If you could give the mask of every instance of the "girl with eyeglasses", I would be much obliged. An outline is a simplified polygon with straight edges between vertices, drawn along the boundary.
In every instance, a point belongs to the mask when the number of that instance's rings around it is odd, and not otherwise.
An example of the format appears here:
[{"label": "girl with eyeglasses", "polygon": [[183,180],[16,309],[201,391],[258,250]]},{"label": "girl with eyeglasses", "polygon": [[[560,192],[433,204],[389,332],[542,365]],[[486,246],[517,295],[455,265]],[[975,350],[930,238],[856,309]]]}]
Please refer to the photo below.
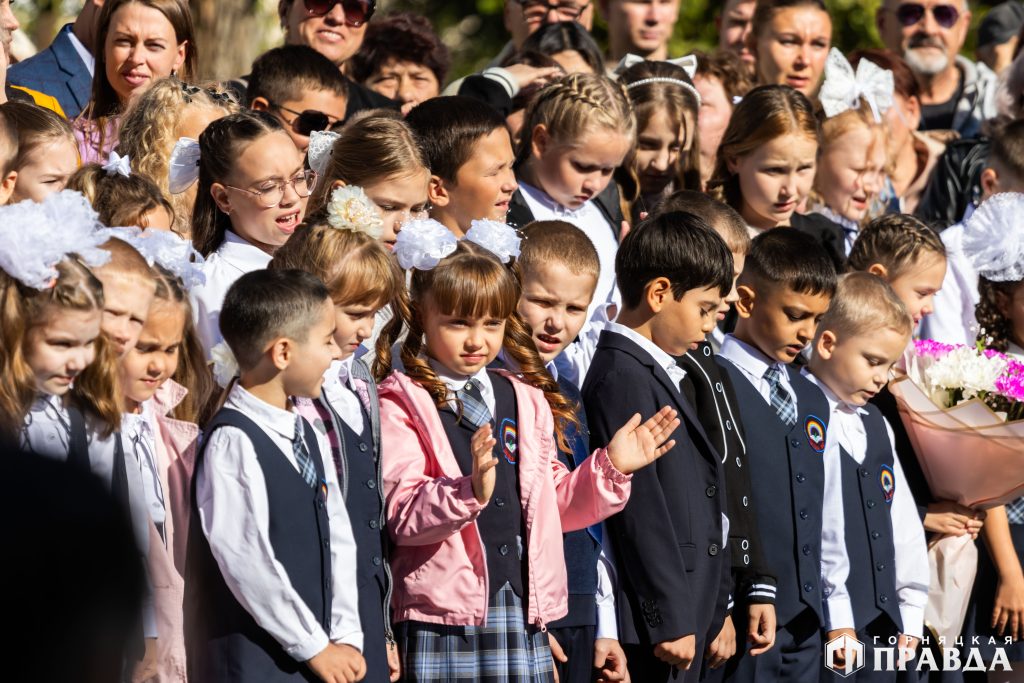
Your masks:
[{"label": "girl with eyeglasses", "polygon": [[198,192],[192,223],[192,234],[195,247],[207,259],[203,267],[206,283],[191,290],[195,318],[200,337],[207,352],[221,340],[218,324],[220,308],[228,288],[244,273],[265,268],[279,246],[284,244],[303,220],[308,198],[315,186],[317,173],[304,169],[302,156],[276,118],[261,112],[245,112],[228,116],[211,123],[199,138],[200,154]]}]

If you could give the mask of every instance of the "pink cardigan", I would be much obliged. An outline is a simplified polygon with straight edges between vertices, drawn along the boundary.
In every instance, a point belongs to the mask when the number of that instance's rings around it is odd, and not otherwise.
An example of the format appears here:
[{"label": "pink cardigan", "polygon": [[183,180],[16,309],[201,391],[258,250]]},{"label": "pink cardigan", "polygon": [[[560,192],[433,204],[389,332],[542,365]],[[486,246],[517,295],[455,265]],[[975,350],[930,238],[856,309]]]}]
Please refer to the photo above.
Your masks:
[{"label": "pink cardigan", "polygon": [[[482,542],[475,520],[483,508],[474,497],[470,476],[463,476],[447,438],[436,407],[428,392],[405,375],[396,371],[380,385],[383,472],[388,530],[396,545],[390,558],[395,587],[392,603],[395,622],[410,620],[451,625],[484,625],[490,591]],[[541,628],[567,614],[567,585],[562,533],[585,528],[623,509],[628,499],[631,477],[617,471],[601,448],[571,473],[557,459],[552,413],[542,392],[525,384],[509,373],[503,373],[512,380],[518,406],[520,496],[524,511],[528,560],[528,622]]]},{"label": "pink cardigan", "polygon": [[187,393],[187,389],[169,379],[160,388],[152,399],[156,420],[156,454],[167,507],[167,514],[165,522],[166,550],[154,524],[150,521],[150,536],[148,566],[153,585],[157,619],[157,649],[158,675],[148,680],[162,683],[187,681],[183,624],[183,598],[186,544],[190,511],[190,487],[194,468],[199,432],[197,425],[168,417],[170,411],[179,404]]}]

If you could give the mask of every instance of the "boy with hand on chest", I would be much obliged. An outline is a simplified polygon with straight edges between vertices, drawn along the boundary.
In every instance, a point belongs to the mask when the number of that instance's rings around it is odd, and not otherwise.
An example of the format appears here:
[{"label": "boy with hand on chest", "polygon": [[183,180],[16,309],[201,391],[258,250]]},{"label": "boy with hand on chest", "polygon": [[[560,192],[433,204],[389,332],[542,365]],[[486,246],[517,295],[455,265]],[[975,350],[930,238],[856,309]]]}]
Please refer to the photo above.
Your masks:
[{"label": "boy with hand on chest", "polygon": [[728,534],[724,478],[720,459],[679,386],[684,373],[674,359],[702,341],[715,324],[717,307],[732,285],[733,263],[727,245],[697,217],[684,213],[668,213],[643,222],[624,238],[617,255],[615,268],[624,303],[616,321],[607,325],[602,333],[582,390],[593,446],[607,443],[626,413],[655,414],[663,404],[674,405],[683,421],[674,436],[676,445],[655,464],[634,473],[632,494],[624,510],[605,522],[619,574],[618,600],[621,633],[633,681],[670,681],[678,669],[686,671],[681,680],[698,680],[703,646],[720,631],[727,603],[729,566],[723,549]]},{"label": "boy with hand on chest", "polygon": [[316,277],[299,270],[259,270],[241,276],[228,291],[220,319],[220,329],[242,372],[221,409],[206,428],[206,438],[195,463],[185,582],[186,647],[191,681],[358,681],[365,675],[356,577],[356,546],[327,439],[297,414],[290,396],[318,397],[327,367],[342,354],[334,341],[335,311],[327,289]]},{"label": "boy with hand on chest", "polygon": [[[826,558],[846,553],[840,537],[830,534],[823,536],[823,524],[834,511],[842,512],[838,484],[827,477],[822,458],[826,444],[828,405],[821,391],[790,366],[814,337],[819,321],[826,311],[836,288],[836,272],[828,255],[814,239],[795,230],[771,230],[755,237],[737,284],[739,320],[734,334],[725,337],[717,362],[731,382],[742,410],[754,503],[766,560],[776,579],[775,599],[776,627],[774,647],[757,656],[741,641],[738,655],[726,665],[726,680],[816,681],[821,667],[821,631],[833,614],[832,602],[848,601],[843,578],[837,579]],[[739,610],[756,594],[753,590],[737,598]]]},{"label": "boy with hand on chest", "polygon": [[[824,392],[829,408],[825,458],[837,467],[841,477],[843,526],[825,531],[844,536],[848,561],[838,572],[845,575],[852,615],[857,639],[864,643],[866,662],[874,662],[874,642],[890,645],[890,638],[897,639],[900,654],[912,652],[921,640],[930,579],[924,530],[896,453],[892,429],[870,399],[886,386],[892,369],[910,340],[913,323],[903,303],[884,280],[867,272],[854,272],[842,278],[831,306],[821,321],[806,376]],[[857,673],[857,680],[896,681],[897,671],[873,671],[870,665]],[[840,676],[823,668],[823,680],[840,680]]]}]

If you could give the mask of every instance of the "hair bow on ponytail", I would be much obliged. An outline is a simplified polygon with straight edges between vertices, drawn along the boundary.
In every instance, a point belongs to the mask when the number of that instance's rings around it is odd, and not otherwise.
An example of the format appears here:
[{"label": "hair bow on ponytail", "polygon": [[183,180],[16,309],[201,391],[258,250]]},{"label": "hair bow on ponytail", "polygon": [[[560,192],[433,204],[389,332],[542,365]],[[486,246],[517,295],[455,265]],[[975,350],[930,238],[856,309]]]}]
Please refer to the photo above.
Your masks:
[{"label": "hair bow on ponytail", "polygon": [[169,162],[169,191],[173,194],[180,194],[199,179],[200,147],[198,142],[192,138],[182,137],[176,143],[172,151]]},{"label": "hair bow on ponytail", "polygon": [[126,178],[131,177],[131,172],[130,159],[128,155],[120,156],[117,152],[112,150],[109,155],[107,163],[101,168],[110,176],[118,174]]},{"label": "hair bow on ponytail", "polygon": [[860,60],[856,72],[839,49],[831,48],[825,67],[825,80],[819,92],[819,98],[826,116],[830,118],[849,110],[859,108],[861,97],[868,103],[877,122],[881,122],[883,116],[894,104],[894,79],[891,71],[883,69],[866,59]]},{"label": "hair bow on ponytail", "polygon": [[[655,60],[668,63],[683,69],[691,79],[695,76],[698,65],[696,55],[688,55],[680,58],[664,60]],[[613,73],[618,76],[633,66],[648,60],[640,56],[630,53],[623,57],[615,68]]]},{"label": "hair bow on ponytail", "polygon": [[313,131],[309,137],[309,144],[307,150],[307,157],[310,168],[317,173],[321,179],[325,178],[326,171],[331,157],[331,153],[335,142],[341,137],[339,133],[331,131]]}]

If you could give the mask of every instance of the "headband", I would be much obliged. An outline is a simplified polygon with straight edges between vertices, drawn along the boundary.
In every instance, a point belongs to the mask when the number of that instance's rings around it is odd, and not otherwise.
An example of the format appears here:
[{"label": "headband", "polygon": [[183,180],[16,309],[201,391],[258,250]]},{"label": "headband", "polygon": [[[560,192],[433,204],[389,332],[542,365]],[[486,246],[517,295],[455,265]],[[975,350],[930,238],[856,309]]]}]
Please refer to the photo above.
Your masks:
[{"label": "headband", "polygon": [[[677,85],[689,91],[696,97],[699,107],[702,102],[702,98],[692,83],[680,79],[668,77],[650,77],[626,84],[625,87],[627,91],[640,86],[652,83],[669,83]],[[659,60],[680,68],[692,79],[696,73],[698,65],[696,55],[688,55],[680,58],[668,60]],[[631,53],[624,56],[614,70],[614,75],[618,77],[631,67],[649,60]]]},{"label": "headband", "polygon": [[819,92],[819,99],[826,116],[830,118],[850,110],[859,108],[861,97],[867,102],[877,123],[882,122],[882,116],[893,106],[894,80],[892,71],[882,69],[867,59],[861,59],[855,73],[847,58],[836,48],[832,48],[829,53],[824,72],[825,79]]}]

